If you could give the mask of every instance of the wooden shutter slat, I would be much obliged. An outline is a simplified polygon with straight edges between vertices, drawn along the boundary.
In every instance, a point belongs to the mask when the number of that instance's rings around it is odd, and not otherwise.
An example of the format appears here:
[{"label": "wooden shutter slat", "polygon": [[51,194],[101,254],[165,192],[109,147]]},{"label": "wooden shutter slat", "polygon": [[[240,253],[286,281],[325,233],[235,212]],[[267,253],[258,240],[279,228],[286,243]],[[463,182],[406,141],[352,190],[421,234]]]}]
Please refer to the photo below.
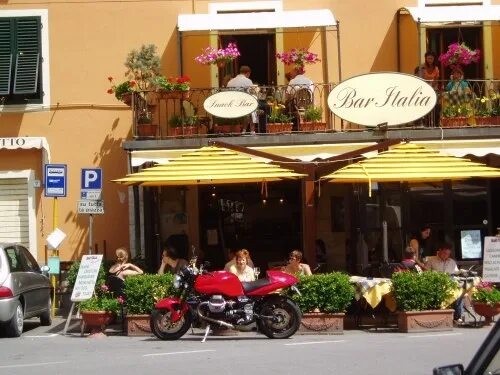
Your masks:
[{"label": "wooden shutter slat", "polygon": [[0,18],[0,95],[9,95],[10,91],[12,74],[12,65],[13,61],[12,46],[12,41],[11,37],[12,31],[12,23],[11,19],[7,18]]},{"label": "wooden shutter slat", "polygon": [[16,28],[17,54],[14,77],[14,94],[33,94],[37,92],[38,84],[38,78],[40,58],[40,24],[37,18],[26,17],[28,18],[20,18],[16,19]]}]

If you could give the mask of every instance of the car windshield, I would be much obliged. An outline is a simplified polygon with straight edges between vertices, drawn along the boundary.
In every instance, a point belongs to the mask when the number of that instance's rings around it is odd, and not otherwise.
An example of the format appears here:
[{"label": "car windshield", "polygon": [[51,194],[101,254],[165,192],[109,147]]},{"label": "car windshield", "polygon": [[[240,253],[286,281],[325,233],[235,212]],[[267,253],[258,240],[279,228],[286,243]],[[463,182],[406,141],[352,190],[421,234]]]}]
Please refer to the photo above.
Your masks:
[{"label": "car windshield", "polygon": [[497,351],[494,357],[491,362],[486,369],[485,374],[498,375],[500,374],[500,350],[497,349]]}]

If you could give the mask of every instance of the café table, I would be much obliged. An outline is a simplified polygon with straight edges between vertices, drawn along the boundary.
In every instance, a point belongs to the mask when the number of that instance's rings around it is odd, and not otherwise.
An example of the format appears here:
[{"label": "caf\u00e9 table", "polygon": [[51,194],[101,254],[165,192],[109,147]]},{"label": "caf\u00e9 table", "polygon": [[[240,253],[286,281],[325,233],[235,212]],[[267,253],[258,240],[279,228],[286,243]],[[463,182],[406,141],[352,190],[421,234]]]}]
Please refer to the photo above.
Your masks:
[{"label": "caf\u00e9 table", "polygon": [[384,300],[386,307],[393,312],[396,310],[396,303],[391,294],[391,289],[392,283],[390,279],[386,278],[376,278],[357,276],[350,276],[350,282],[355,288],[355,298],[358,302],[362,298],[374,309]]}]

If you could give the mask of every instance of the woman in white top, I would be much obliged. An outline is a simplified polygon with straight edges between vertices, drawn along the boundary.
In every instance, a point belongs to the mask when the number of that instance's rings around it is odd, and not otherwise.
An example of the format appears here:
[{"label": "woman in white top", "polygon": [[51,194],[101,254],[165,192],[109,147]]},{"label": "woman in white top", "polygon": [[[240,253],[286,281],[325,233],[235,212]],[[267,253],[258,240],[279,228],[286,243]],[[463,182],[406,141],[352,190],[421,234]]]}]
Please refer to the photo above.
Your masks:
[{"label": "woman in white top", "polygon": [[236,252],[235,260],[236,260],[235,264],[230,267],[229,271],[237,276],[240,281],[244,282],[251,281],[255,281],[255,277],[253,269],[249,265],[248,267],[249,253],[247,249],[243,249]]},{"label": "woman in white top", "polygon": [[283,268],[284,272],[294,275],[312,275],[311,269],[310,269],[309,265],[305,264],[306,263],[301,263],[302,257],[302,252],[298,250],[293,250],[289,255],[288,265]]}]

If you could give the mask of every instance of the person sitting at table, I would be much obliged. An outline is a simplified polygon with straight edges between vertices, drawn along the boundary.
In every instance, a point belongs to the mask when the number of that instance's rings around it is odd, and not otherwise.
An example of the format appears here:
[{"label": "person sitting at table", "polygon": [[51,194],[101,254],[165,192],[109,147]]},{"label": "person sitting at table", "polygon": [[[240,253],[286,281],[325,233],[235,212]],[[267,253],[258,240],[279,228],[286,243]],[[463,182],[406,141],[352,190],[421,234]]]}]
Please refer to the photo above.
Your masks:
[{"label": "person sitting at table", "polygon": [[177,254],[177,252],[172,246],[167,246],[162,252],[162,259],[161,264],[156,274],[164,274],[165,272],[169,272],[175,274],[179,272],[182,268],[188,265],[188,262],[184,259],[180,258]]},{"label": "person sitting at table", "polygon": [[404,251],[403,256],[403,260],[402,258],[401,264],[411,271],[420,273],[421,272],[425,269],[425,265],[419,261],[417,260],[415,249],[410,246],[408,246]]},{"label": "person sitting at table", "polygon": [[308,264],[301,263],[303,256],[301,251],[297,250],[293,250],[289,255],[288,263],[282,270],[287,273],[294,275],[312,275],[311,269]]},{"label": "person sitting at table", "polygon": [[[451,275],[457,274],[459,270],[455,260],[451,258],[451,253],[452,245],[445,242],[438,246],[437,256],[427,257],[427,261],[425,264],[426,270],[441,272]],[[463,296],[461,296],[453,303],[454,313],[454,321],[457,323],[462,323],[463,307],[464,302],[463,300]]]},{"label": "person sitting at table", "polygon": [[128,257],[129,259],[128,253],[125,248],[118,248],[116,251],[116,256],[117,260],[116,263],[111,266],[109,270],[109,273],[124,280],[126,277],[131,276],[143,274],[142,269],[138,267],[131,263],[128,263]]},{"label": "person sitting at table", "polygon": [[302,68],[295,68],[290,76],[291,78],[288,84],[287,90],[287,94],[293,95],[299,90],[303,88],[308,89],[312,96],[314,87],[312,80],[305,76],[305,70]]},{"label": "person sitting at table", "polygon": [[236,252],[235,259],[235,264],[229,267],[229,271],[237,276],[240,281],[245,282],[251,281],[255,281],[255,275],[253,270],[248,264],[250,256],[248,250],[243,249]]},{"label": "person sitting at table", "polygon": [[[236,264],[236,251],[233,249],[229,249],[228,251],[228,255],[229,261],[225,264],[224,269],[225,271],[229,271],[231,267],[232,266]],[[254,268],[254,264],[250,256],[250,254],[248,251],[248,266],[252,268]]]}]

